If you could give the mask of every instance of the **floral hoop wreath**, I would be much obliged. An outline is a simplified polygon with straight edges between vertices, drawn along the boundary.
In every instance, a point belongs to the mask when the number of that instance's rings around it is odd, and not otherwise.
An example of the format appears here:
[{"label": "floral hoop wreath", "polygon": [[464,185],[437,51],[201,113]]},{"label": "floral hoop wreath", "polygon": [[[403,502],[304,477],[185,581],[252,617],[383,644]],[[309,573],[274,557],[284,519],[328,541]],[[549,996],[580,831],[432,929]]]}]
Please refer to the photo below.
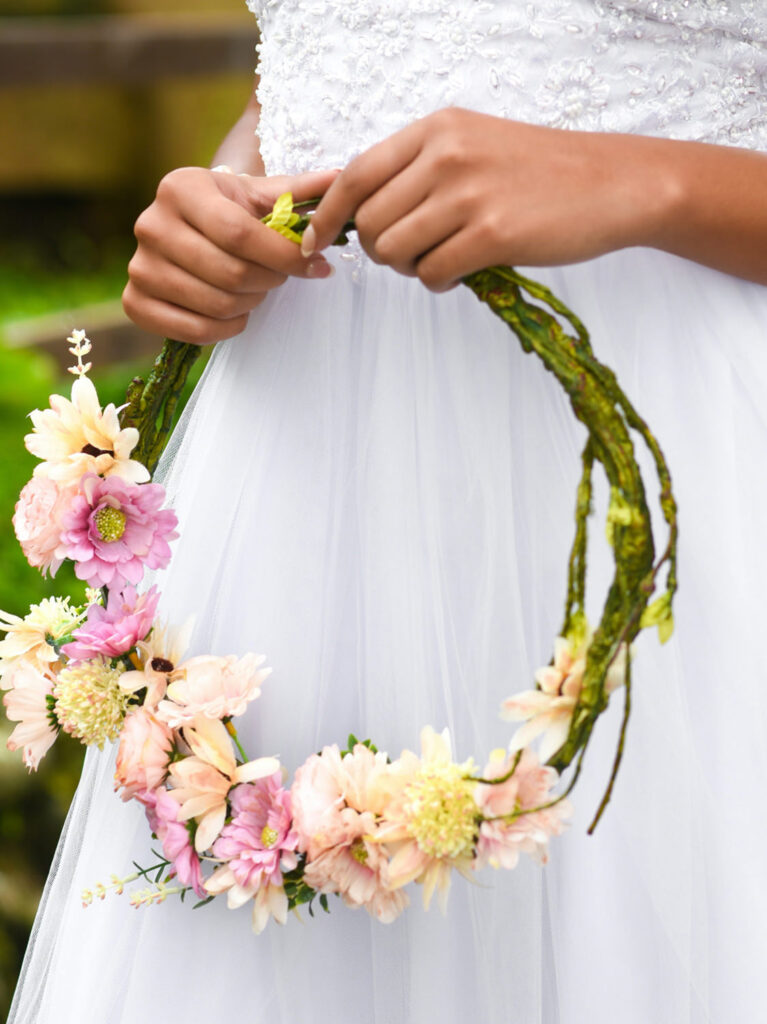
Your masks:
[{"label": "floral hoop wreath", "polygon": [[[421,754],[406,750],[395,760],[353,736],[308,757],[287,788],[283,766],[271,755],[248,759],[233,722],[248,709],[269,674],[263,655],[186,657],[191,627],[171,627],[157,621],[158,587],[137,591],[145,569],[165,569],[178,524],[174,511],[163,509],[164,489],[149,480],[168,435],[179,395],[198,350],[168,340],[147,382],[134,379],[124,408],[102,407],[89,376],[91,343],[80,329],[68,339],[76,362],[70,399],[52,394],[49,409],[34,411],[25,447],[40,460],[16,505],[13,525],[28,562],[46,575],[68,559],[87,588],[84,604],[65,598],[46,598],[23,618],[1,612],[0,677],[7,716],[16,725],[7,743],[33,771],[61,732],[98,747],[117,741],[115,785],[123,800],[139,800],[161,850],[154,864],[83,892],[84,905],[135,882],[130,903],[141,907],[193,892],[201,905],[226,892],[229,908],[250,905],[256,933],[272,918],[284,924],[288,910],[317,900],[326,911],[331,893],[389,923],[408,905],[407,883],[421,883],[426,907],[437,890],[443,909],[454,869],[470,879],[483,866],[512,869],[523,852],[545,862],[549,838],[563,832],[569,813],[568,802],[594,725],[615,688],[624,687],[625,711],[609,782],[590,831],[608,803],[621,759],[630,706],[632,642],[642,627],[656,625],[662,642],[670,636],[676,577],[676,510],[669,473],[659,445],[608,369],[595,359],[584,326],[551,292],[504,266],[470,275],[464,282],[558,378],[587,434],[576,501],[575,537],[568,564],[564,623],[550,663],[535,674],[535,687],[503,701],[501,716],[520,725],[506,749],[492,752],[481,775],[473,760],[454,761],[448,731],[421,730]],[[585,619],[587,528],[594,461],[601,462],[611,487],[606,529],[616,565],[600,622],[592,632]],[[634,453],[632,434],[646,443],[660,480],[659,505],[669,529],[667,547],[656,560],[645,487]],[[299,242],[315,204],[293,205],[290,194],[280,197],[264,223]],[[665,591],[649,605],[662,566],[667,566]],[[570,780],[556,791],[562,773],[570,765]]]}]

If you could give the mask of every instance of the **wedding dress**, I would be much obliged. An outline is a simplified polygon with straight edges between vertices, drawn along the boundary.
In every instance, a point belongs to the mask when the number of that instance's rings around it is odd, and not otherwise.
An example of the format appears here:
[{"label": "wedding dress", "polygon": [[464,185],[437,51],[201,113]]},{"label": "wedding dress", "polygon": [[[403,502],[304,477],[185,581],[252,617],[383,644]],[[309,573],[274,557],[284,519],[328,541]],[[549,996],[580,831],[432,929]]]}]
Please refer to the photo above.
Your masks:
[{"label": "wedding dress", "polygon": [[[534,272],[586,321],[599,357],[611,365],[666,449],[680,506],[681,554],[675,637],[664,647],[644,633],[635,649],[635,701],[624,762],[610,807],[593,838],[584,833],[606,781],[617,732],[621,694],[597,728],[567,834],[551,843],[550,862],[454,882],[446,915],[414,905],[389,927],[339,905],[252,936],[248,911],[175,904],[133,911],[124,895],[81,909],[80,888],[153,861],[143,814],[113,795],[111,754],[90,751],[38,918],[11,1020],[15,1024],[131,1024],[236,1020],[249,1024],[418,1024],[475,1021],[479,1024],[754,1024],[765,1019],[762,998],[767,919],[765,784],[767,777],[767,673],[760,646],[765,615],[767,472],[767,290],[656,251],[628,250],[568,268]],[[195,653],[265,652],[274,671],[241,731],[248,755],[278,754],[290,772],[312,752],[355,731],[392,753],[417,748],[420,726],[450,727],[457,756],[481,762],[511,734],[496,714],[502,698],[529,687],[534,669],[548,661],[561,616],[582,434],[555,382],[463,287],[441,296],[372,263],[353,245],[329,255],[339,271],[330,282],[289,281],[253,314],[245,333],[218,348],[164,460],[162,474],[183,529],[162,585],[165,615],[177,623],[196,613]],[[561,128],[634,132],[767,149],[767,5],[753,0],[249,0],[260,25],[261,147],[268,173],[335,167],[418,116],[451,104]],[[604,579],[603,526],[593,521],[593,587]]]}]

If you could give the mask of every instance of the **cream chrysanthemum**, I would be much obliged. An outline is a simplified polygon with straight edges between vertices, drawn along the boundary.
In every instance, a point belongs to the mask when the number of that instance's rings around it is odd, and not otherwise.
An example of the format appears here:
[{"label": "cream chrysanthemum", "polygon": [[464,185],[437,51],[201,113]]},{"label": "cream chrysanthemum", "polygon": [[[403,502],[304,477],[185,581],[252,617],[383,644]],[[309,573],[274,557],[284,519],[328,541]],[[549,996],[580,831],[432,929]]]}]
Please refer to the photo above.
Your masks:
[{"label": "cream chrysanthemum", "polygon": [[105,741],[113,741],[118,737],[128,705],[129,697],[120,687],[121,668],[112,668],[109,662],[101,656],[72,666],[61,671],[57,678],[53,692],[56,703],[55,714],[64,731],[86,744],[96,744],[101,749]]},{"label": "cream chrysanthemum", "polygon": [[129,457],[138,441],[140,433],[134,428],[120,428],[118,410],[111,402],[102,412],[94,384],[83,375],[72,384],[71,401],[59,395],[50,395],[50,409],[33,411],[30,415],[34,428],[33,432],[25,436],[25,445],[30,452],[43,461],[35,468],[34,475],[49,477],[63,485],[77,483],[85,473],[95,473],[100,476],[116,475],[132,483],[143,483],[149,480],[149,473],[142,464]]},{"label": "cream chrysanthemum", "polygon": [[389,885],[396,889],[413,881],[424,884],[423,901],[427,909],[435,889],[439,891],[441,907],[445,909],[452,868],[469,877],[479,823],[479,812],[474,796],[476,784],[471,777],[475,769],[472,760],[459,765],[452,761],[450,738],[446,729],[440,735],[428,726],[421,732],[422,758],[407,750],[391,767],[392,798],[383,811],[382,820],[375,838],[394,853],[389,865]]},{"label": "cream chrysanthemum", "polygon": [[425,763],[405,789],[403,794],[408,833],[417,843],[420,849],[431,856],[453,858],[471,855],[477,832],[477,806],[473,796],[475,784],[466,779],[466,767],[451,763]]},{"label": "cream chrysanthemum", "polygon": [[[0,630],[6,631],[6,638],[0,642],[0,677],[9,676],[17,665],[25,663],[44,674],[58,658],[53,643],[69,635],[82,621],[83,613],[69,606],[69,597],[45,598],[38,604],[33,604],[24,619],[0,610]],[[6,690],[11,683],[0,682],[1,687]]]}]

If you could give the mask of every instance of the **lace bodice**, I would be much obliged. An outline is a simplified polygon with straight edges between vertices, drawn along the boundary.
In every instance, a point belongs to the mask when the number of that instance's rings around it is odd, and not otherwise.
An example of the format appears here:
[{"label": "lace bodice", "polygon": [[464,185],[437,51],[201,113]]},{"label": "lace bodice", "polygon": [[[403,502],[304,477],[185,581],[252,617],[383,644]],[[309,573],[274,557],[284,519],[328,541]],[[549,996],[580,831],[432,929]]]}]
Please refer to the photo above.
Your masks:
[{"label": "lace bodice", "polygon": [[246,0],[261,24],[259,55],[262,153],[269,172],[294,172],[317,167],[342,166],[353,155],[417,117],[451,104],[560,128],[638,132],[767,149],[767,0],[370,0]]}]

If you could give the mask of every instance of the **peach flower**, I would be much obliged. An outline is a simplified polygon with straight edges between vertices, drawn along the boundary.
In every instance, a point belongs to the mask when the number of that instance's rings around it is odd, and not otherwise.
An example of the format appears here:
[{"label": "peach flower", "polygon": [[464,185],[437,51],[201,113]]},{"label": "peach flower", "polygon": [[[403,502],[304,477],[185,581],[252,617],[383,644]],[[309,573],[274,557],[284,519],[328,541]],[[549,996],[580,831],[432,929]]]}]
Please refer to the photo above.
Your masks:
[{"label": "peach flower", "polygon": [[164,780],[167,774],[170,756],[174,743],[173,732],[146,708],[140,707],[125,716],[120,735],[120,741],[116,759],[115,780],[115,790],[122,788],[121,797],[124,801],[132,799],[137,793],[156,789]]},{"label": "peach flower", "polygon": [[183,726],[199,716],[216,719],[241,715],[246,711],[249,703],[260,696],[260,686],[270,673],[270,668],[259,669],[266,657],[250,653],[239,659],[233,655],[222,657],[207,655],[193,657],[177,667],[170,676],[166,697],[158,706],[158,716],[174,729]]},{"label": "peach flower", "polygon": [[[551,802],[556,798],[552,791],[559,777],[555,769],[542,764],[532,750],[525,749],[512,775],[503,782],[495,784],[478,783],[476,795],[477,803],[485,819],[481,824],[474,867],[478,869],[488,864],[494,867],[510,869],[516,866],[520,852],[528,853],[541,862],[546,862],[549,838],[562,832],[571,813],[569,802],[563,800],[541,810],[523,813]],[[502,750],[494,752],[484,772],[485,779],[501,778],[511,770],[515,758]]]},{"label": "peach flower", "polygon": [[276,757],[263,757],[237,766],[230,736],[222,722],[201,716],[183,730],[183,737],[193,754],[171,764],[169,771],[173,795],[181,807],[179,819],[183,821],[196,820],[195,848],[199,854],[208,850],[223,828],[228,810],[228,795],[232,786],[274,774],[280,767]]},{"label": "peach flower", "polygon": [[45,576],[49,569],[54,577],[64,558],[55,554],[61,539],[61,516],[69,507],[77,491],[77,486],[61,487],[53,480],[43,477],[33,477],[24,487],[16,504],[13,522],[15,533],[27,560],[32,567],[39,568]]},{"label": "peach flower", "polygon": [[14,686],[4,695],[3,700],[9,720],[19,723],[14,729],[7,741],[8,750],[15,751],[21,747],[23,753],[23,760],[28,769],[36,770],[41,760],[56,740],[57,732],[51,721],[47,699],[52,691],[52,680],[29,665],[19,665],[13,674]]},{"label": "peach flower", "polygon": [[[542,736],[539,752],[540,760],[546,763],[566,741],[575,707],[582,688],[590,634],[582,640],[561,636],[556,638],[553,664],[539,669],[535,673],[536,689],[525,691],[505,700],[502,705],[501,716],[507,720],[525,722],[512,739],[509,750],[514,752],[525,747],[537,737]],[[608,695],[625,681],[627,651],[624,643],[605,677],[605,691]]]},{"label": "peach flower", "polygon": [[320,755],[314,755],[297,771],[291,792],[295,827],[299,835],[299,849],[308,855],[303,880],[320,893],[339,893],[347,905],[353,907],[364,906],[372,915],[385,922],[393,921],[409,902],[406,894],[394,891],[390,884],[388,851],[376,842],[377,819],[389,797],[385,779],[388,769],[384,753],[375,754],[359,743],[351,753],[341,756],[337,746],[325,747]]}]

